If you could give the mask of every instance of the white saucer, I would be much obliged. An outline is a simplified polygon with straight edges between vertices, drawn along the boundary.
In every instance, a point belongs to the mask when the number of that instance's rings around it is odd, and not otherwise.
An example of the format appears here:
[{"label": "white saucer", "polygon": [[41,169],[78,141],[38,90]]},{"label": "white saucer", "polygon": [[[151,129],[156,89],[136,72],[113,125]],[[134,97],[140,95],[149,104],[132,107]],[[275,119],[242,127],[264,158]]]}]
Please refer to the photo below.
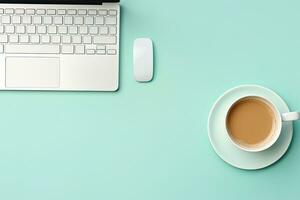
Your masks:
[{"label": "white saucer", "polygon": [[232,103],[242,97],[251,95],[256,96],[260,96],[265,98],[277,106],[278,110],[283,113],[285,112],[289,112],[289,108],[282,98],[272,91],[264,87],[253,85],[243,85],[234,88],[224,93],[216,102],[213,106],[210,112],[208,122],[208,133],[210,141],[215,151],[224,161],[233,166],[238,168],[250,170],[260,169],[268,166],[279,160],[286,152],[292,140],[293,131],[292,122],[284,122],[283,125],[282,132],[277,142],[271,147],[265,151],[253,153],[244,151],[239,149],[231,142],[226,133],[225,121],[226,113]]}]

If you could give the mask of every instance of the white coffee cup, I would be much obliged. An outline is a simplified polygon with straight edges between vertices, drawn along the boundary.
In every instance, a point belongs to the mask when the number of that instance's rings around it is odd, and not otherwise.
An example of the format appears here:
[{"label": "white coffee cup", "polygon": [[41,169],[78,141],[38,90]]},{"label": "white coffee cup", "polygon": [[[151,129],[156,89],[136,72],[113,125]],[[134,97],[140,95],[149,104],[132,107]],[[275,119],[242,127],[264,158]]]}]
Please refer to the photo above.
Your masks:
[{"label": "white coffee cup", "polygon": [[[263,97],[250,95],[252,96],[244,96],[238,99],[231,104],[228,109],[226,114],[225,125],[227,132],[228,137],[235,146],[242,150],[249,152],[259,152],[267,149],[271,147],[278,139],[281,133],[283,123],[298,120],[300,119],[300,113],[296,112],[280,113],[277,107],[270,101]],[[238,143],[232,138],[227,126],[227,121],[228,115],[231,110],[232,107],[238,102],[247,98],[256,98],[260,100],[269,105],[269,107],[273,109],[272,110],[274,114],[275,120],[275,127],[272,134],[270,134],[270,137],[263,145],[255,147],[247,147],[242,145]]]}]

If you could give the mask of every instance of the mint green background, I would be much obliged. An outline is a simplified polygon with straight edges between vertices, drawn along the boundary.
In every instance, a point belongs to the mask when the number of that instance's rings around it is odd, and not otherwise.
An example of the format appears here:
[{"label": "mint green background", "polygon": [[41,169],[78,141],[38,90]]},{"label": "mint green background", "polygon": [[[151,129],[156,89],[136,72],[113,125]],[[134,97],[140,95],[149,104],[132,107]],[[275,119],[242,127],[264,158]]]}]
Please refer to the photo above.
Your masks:
[{"label": "mint green background", "polygon": [[[208,112],[217,97],[231,87],[246,83],[257,84],[269,87],[283,96],[293,110],[300,109],[299,79],[300,65],[300,2],[296,0],[263,1],[259,0],[244,1],[234,0],[194,0],[186,1],[164,0],[127,0],[122,2],[121,76],[120,89],[117,93],[49,92],[0,92],[0,128],[0,199],[11,200],[136,200],[179,200],[224,199],[298,199],[300,194],[299,186],[300,174],[300,124],[296,122],[294,139],[289,152],[276,164],[266,169],[257,171],[245,171],[234,168],[223,162],[214,152],[209,142],[206,128]],[[132,66],[132,44],[135,37],[150,36],[155,42],[155,63],[156,71],[154,81],[148,84],[140,84],[133,81]]]}]

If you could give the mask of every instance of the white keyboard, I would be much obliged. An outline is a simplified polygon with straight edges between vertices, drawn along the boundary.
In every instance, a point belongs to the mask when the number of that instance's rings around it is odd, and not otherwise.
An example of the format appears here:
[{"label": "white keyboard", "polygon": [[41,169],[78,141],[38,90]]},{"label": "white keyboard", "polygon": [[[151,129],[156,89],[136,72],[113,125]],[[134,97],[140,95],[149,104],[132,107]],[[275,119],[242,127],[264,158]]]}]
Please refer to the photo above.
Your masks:
[{"label": "white keyboard", "polygon": [[117,16],[118,14],[117,10],[96,9],[34,9],[28,8],[24,9],[18,8],[8,8],[4,9],[0,8],[0,54],[6,53],[9,54],[64,54],[99,55],[117,55],[118,20]]}]

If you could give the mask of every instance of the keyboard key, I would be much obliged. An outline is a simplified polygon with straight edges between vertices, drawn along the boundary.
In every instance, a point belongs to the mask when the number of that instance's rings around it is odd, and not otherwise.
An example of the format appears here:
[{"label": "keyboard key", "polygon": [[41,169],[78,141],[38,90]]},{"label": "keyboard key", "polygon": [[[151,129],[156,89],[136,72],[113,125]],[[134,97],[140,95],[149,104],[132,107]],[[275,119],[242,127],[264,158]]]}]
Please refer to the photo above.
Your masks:
[{"label": "keyboard key", "polygon": [[62,36],[62,42],[63,44],[67,44],[71,43],[71,37],[69,35],[66,35]]},{"label": "keyboard key", "polygon": [[29,15],[34,15],[35,14],[35,10],[33,9],[26,9],[26,14]]},{"label": "keyboard key", "polygon": [[31,34],[35,34],[36,32],[36,27],[31,25],[32,26],[27,26],[26,29],[27,29],[27,33]]},{"label": "keyboard key", "polygon": [[86,52],[88,55],[92,55],[95,54],[95,50],[89,49],[87,49]]},{"label": "keyboard key", "polygon": [[96,50],[96,54],[103,55],[107,54],[106,53],[106,51],[104,50]]},{"label": "keyboard key", "polygon": [[8,36],[6,35],[0,35],[0,43],[7,43],[8,41]]},{"label": "keyboard key", "polygon": [[51,42],[55,44],[57,44],[61,43],[61,39],[59,35],[52,35],[51,38]]},{"label": "keyboard key", "polygon": [[4,53],[4,45],[0,45],[0,53]]},{"label": "keyboard key", "polygon": [[81,44],[82,42],[81,36],[79,35],[75,35],[77,36],[72,36],[72,43],[75,44]]},{"label": "keyboard key", "polygon": [[9,34],[16,32],[15,31],[15,27],[11,25],[7,25],[9,26],[5,26],[5,32]]},{"label": "keyboard key", "polygon": [[98,25],[103,25],[104,23],[104,17],[95,17],[95,24]]},{"label": "keyboard key", "polygon": [[87,44],[89,45],[85,45],[86,50],[90,49],[95,50],[96,50],[96,45],[92,44]]},{"label": "keyboard key", "polygon": [[58,33],[61,34],[67,34],[68,33],[68,29],[67,26],[58,26],[57,29],[58,29]]},{"label": "keyboard key", "polygon": [[116,25],[117,23],[117,18],[115,17],[106,17],[105,19],[105,23],[108,25]]},{"label": "keyboard key", "polygon": [[46,14],[46,10],[44,9],[37,9],[36,12],[37,15],[45,15]]},{"label": "keyboard key", "polygon": [[48,26],[48,33],[51,34],[56,34],[57,32],[57,27],[55,26]]},{"label": "keyboard key", "polygon": [[72,25],[73,23],[73,17],[71,16],[65,16],[64,19],[64,24],[67,25]]},{"label": "keyboard key", "polygon": [[88,28],[85,26],[81,26],[83,27],[79,27],[79,33],[82,34],[88,34]]},{"label": "keyboard key", "polygon": [[19,15],[23,15],[25,13],[25,9],[23,9],[19,8],[21,9],[16,9],[15,12],[15,14]]},{"label": "keyboard key", "polygon": [[18,35],[9,35],[9,42],[12,43],[18,43],[19,42],[19,38]]},{"label": "keyboard key", "polygon": [[55,15],[56,14],[56,10],[54,9],[48,9],[47,12],[48,15]]},{"label": "keyboard key", "polygon": [[87,10],[83,9],[79,9],[78,12],[79,15],[86,15],[87,14]]},{"label": "keyboard key", "polygon": [[34,16],[33,19],[33,24],[42,24],[42,20],[41,16]]},{"label": "keyboard key", "polygon": [[41,43],[48,44],[46,43],[50,43],[50,36],[48,35],[42,35],[41,38]]},{"label": "keyboard key", "polygon": [[0,25],[0,33],[4,33],[4,26],[2,25]]},{"label": "keyboard key", "polygon": [[62,25],[63,24],[63,20],[62,16],[55,16],[53,20],[54,20],[54,24],[58,25]]},{"label": "keyboard key", "polygon": [[4,9],[2,8],[0,8],[0,14],[4,14]]},{"label": "keyboard key", "polygon": [[74,9],[69,9],[68,11],[67,9],[67,14],[70,15],[76,15],[77,11]]},{"label": "keyboard key", "polygon": [[57,14],[60,15],[65,15],[66,14],[66,10],[62,9],[58,9],[60,10],[57,10]]},{"label": "keyboard key", "polygon": [[83,43],[86,44],[91,44],[92,42],[92,37],[90,36],[83,36]]},{"label": "keyboard key", "polygon": [[47,25],[54,23],[53,22],[52,17],[50,16],[45,16],[43,19],[43,23]]},{"label": "keyboard key", "polygon": [[61,46],[61,52],[64,54],[73,54],[74,52],[74,47],[71,45],[65,45]]},{"label": "keyboard key", "polygon": [[109,33],[112,35],[116,35],[117,33],[117,27],[109,27]]},{"label": "keyboard key", "polygon": [[25,32],[25,26],[19,25],[21,26],[16,26],[16,33],[20,34],[24,34]]},{"label": "keyboard key", "polygon": [[32,20],[31,21],[31,16],[23,16],[22,19],[22,23],[25,24],[31,24]]},{"label": "keyboard key", "polygon": [[116,50],[114,49],[108,49],[107,52],[108,55],[116,55]]},{"label": "keyboard key", "polygon": [[82,25],[84,22],[84,18],[82,17],[75,17],[74,20],[74,24],[77,25]]},{"label": "keyboard key", "polygon": [[46,54],[44,53],[51,54],[58,54],[59,52],[59,45],[6,45],[5,48],[5,52],[8,53],[16,53],[16,54],[20,53],[31,54]]},{"label": "keyboard key", "polygon": [[97,10],[93,9],[89,9],[91,10],[88,10],[88,14],[91,15],[97,15]]},{"label": "keyboard key", "polygon": [[10,8],[6,8],[5,10],[5,14],[14,14],[14,9]]},{"label": "keyboard key", "polygon": [[40,43],[40,36],[38,35],[30,35],[30,42],[33,43]]},{"label": "keyboard key", "polygon": [[90,27],[89,29],[89,33],[93,35],[99,34],[98,33],[98,27],[92,26],[94,27]]},{"label": "keyboard key", "polygon": [[78,32],[78,28],[75,26],[70,26],[68,32],[69,30],[69,34],[77,34]]},{"label": "keyboard key", "polygon": [[2,16],[2,23],[5,24],[10,24],[11,20],[10,21],[10,16]]},{"label": "keyboard key", "polygon": [[117,10],[109,10],[109,15],[115,15],[113,16],[117,15]]},{"label": "keyboard key", "polygon": [[100,34],[103,35],[107,35],[108,33],[108,27],[100,27]]},{"label": "keyboard key", "polygon": [[107,48],[103,45],[97,45],[96,48],[98,50],[105,50]]},{"label": "keyboard key", "polygon": [[85,53],[85,49],[84,45],[76,45],[75,48],[75,53],[78,54],[84,54]]},{"label": "keyboard key", "polygon": [[41,34],[45,34],[47,31],[47,30],[46,26],[37,26],[37,33]]},{"label": "keyboard key", "polygon": [[98,10],[98,14],[104,16],[106,16],[108,13],[108,11],[106,10]]},{"label": "keyboard key", "polygon": [[13,16],[12,19],[12,23],[15,24],[20,24],[21,22],[21,17],[19,16]]},{"label": "keyboard key", "polygon": [[92,17],[86,17],[85,20],[85,24],[89,25],[93,25],[94,23],[94,18]]},{"label": "keyboard key", "polygon": [[116,37],[114,36],[94,36],[94,43],[97,44],[116,44]]},{"label": "keyboard key", "polygon": [[19,39],[20,43],[29,43],[29,36],[27,35],[20,35]]}]

